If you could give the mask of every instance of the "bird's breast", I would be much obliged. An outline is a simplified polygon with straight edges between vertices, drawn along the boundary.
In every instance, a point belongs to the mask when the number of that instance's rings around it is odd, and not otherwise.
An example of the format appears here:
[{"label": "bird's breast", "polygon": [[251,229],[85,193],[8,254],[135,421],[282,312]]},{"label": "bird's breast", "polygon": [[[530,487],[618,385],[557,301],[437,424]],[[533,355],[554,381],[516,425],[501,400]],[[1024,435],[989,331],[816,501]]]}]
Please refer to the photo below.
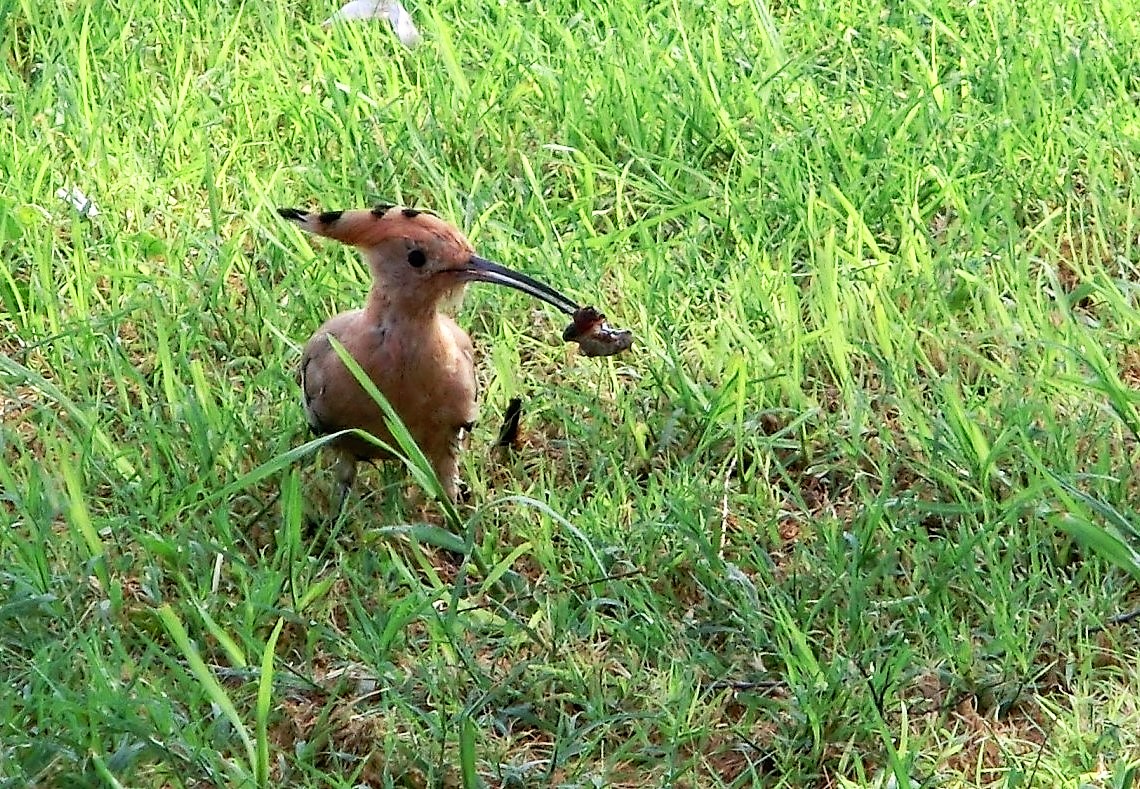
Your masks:
[{"label": "bird's breast", "polygon": [[397,324],[377,327],[370,332],[366,357],[370,360],[366,368],[373,380],[405,420],[415,416],[452,412],[466,415],[473,410],[475,393],[475,377],[469,339],[445,316],[437,316],[443,320],[437,320],[426,326],[404,327]]}]

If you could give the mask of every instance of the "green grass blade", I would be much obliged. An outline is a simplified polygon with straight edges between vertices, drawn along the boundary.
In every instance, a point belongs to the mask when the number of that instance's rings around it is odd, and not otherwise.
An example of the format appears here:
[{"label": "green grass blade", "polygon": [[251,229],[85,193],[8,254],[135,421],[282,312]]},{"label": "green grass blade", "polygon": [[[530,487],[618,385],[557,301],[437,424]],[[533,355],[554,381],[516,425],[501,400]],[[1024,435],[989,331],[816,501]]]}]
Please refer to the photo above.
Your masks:
[{"label": "green grass blade", "polygon": [[418,542],[429,545],[459,554],[465,554],[469,547],[464,539],[441,527],[428,524],[413,524],[381,527],[376,530],[378,534],[385,536],[407,536]]},{"label": "green grass blade", "polygon": [[225,652],[232,666],[243,668],[249,666],[244,652],[234,639],[220,626],[206,608],[197,602],[195,609],[209,633],[214,637]]},{"label": "green grass blade", "polygon": [[285,623],[284,618],[279,618],[265,647],[262,657],[255,716],[257,741],[256,782],[258,786],[265,787],[269,786],[270,757],[269,752],[268,722],[272,704],[274,669],[274,658],[277,641]]},{"label": "green grass blade", "polygon": [[79,472],[66,455],[60,455],[60,465],[68,492],[69,514],[69,521],[79,534],[93,563],[104,589],[109,589],[109,578],[105,561],[106,550],[100,537],[93,524],[92,518],[87,506],[84,487],[79,478]]},{"label": "green grass blade", "polygon": [[257,749],[232,701],[210,671],[193,645],[180,619],[169,604],[158,607],[155,612],[168,634],[182,654],[201,689],[215,706],[224,714],[236,731],[246,751],[246,763],[239,766],[242,771],[252,777],[254,769],[258,763]]},{"label": "green grass blade", "polygon": [[469,715],[464,715],[461,720],[459,736],[460,756],[460,766],[464,789],[481,789],[485,786],[478,774],[476,764],[476,729]]}]

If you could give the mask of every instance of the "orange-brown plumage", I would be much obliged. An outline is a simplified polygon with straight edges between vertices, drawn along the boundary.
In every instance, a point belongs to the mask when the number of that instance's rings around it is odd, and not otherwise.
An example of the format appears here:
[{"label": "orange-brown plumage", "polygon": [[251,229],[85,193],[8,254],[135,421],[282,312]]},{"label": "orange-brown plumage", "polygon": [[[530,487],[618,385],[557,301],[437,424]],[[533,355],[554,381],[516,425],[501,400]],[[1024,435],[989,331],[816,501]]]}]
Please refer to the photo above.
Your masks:
[{"label": "orange-brown plumage", "polygon": [[[399,207],[381,206],[371,210],[313,213],[292,209],[279,209],[280,214],[309,232],[359,247],[370,267],[373,283],[364,308],[338,314],[324,323],[304,345],[300,367],[300,379],[306,415],[313,430],[321,435],[351,428],[363,429],[389,444],[394,444],[381,412],[337,356],[327,338],[336,337],[392,405],[433,466],[448,496],[455,498],[458,488],[458,454],[462,440],[476,418],[476,387],[472,345],[468,336],[441,308],[454,300],[470,281],[486,281],[517,288],[570,313],[577,307],[569,299],[539,282],[478,257],[463,233],[432,213]],[[342,486],[341,505],[353,480],[357,461],[390,457],[369,441],[350,436],[337,438],[330,446],[337,456],[337,474]]]}]

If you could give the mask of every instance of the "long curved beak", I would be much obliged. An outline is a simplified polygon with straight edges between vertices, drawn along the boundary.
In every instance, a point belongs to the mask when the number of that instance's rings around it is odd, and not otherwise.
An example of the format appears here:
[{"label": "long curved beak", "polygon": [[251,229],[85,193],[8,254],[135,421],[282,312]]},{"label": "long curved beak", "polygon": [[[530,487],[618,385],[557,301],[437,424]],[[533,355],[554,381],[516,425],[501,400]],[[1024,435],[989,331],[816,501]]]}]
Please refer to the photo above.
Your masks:
[{"label": "long curved beak", "polygon": [[458,269],[459,275],[466,281],[478,281],[506,286],[528,294],[553,306],[563,312],[572,315],[579,309],[578,305],[563,294],[543,283],[524,274],[512,270],[490,260],[473,255],[465,267]]}]

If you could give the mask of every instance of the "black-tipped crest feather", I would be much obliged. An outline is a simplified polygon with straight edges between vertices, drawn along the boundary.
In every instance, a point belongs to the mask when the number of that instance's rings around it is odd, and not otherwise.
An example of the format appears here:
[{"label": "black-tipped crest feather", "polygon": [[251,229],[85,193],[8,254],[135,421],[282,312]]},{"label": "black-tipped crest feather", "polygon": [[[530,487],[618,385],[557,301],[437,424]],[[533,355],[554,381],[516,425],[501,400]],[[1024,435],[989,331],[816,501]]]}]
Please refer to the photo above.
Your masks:
[{"label": "black-tipped crest feather", "polygon": [[295,208],[278,208],[277,211],[279,215],[288,220],[296,222],[306,222],[308,219],[308,212]]}]

